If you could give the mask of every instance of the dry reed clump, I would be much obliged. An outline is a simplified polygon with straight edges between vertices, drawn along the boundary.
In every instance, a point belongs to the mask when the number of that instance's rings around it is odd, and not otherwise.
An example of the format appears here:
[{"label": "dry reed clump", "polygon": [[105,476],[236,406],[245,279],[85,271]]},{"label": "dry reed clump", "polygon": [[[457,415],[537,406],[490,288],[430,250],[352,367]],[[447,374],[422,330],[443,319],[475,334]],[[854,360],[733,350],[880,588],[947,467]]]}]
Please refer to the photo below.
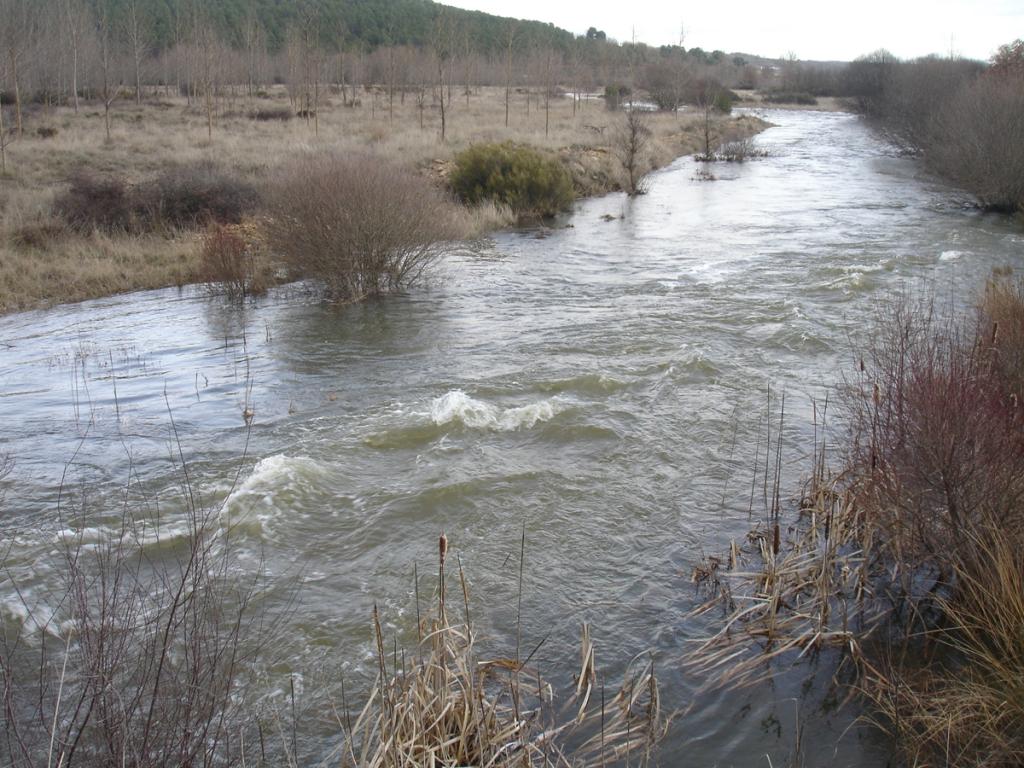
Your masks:
[{"label": "dry reed clump", "polygon": [[999,768],[1024,765],[1024,563],[1019,532],[1009,535],[1002,529],[975,532],[972,551],[984,554],[984,563],[958,564],[955,574],[956,592],[937,601],[946,623],[927,636],[937,644],[928,666],[900,658],[866,674],[861,687],[877,711],[876,721],[893,734],[911,766],[980,766]]},{"label": "dry reed clump", "polygon": [[436,610],[419,625],[419,644],[407,666],[404,653],[399,669],[397,652],[391,652],[391,669],[376,609],[373,616],[379,669],[376,687],[357,720],[350,725],[339,754],[343,765],[365,768],[408,766],[556,767],[609,765],[638,752],[642,763],[649,762],[653,748],[665,731],[657,682],[650,662],[630,670],[619,689],[606,695],[595,661],[595,650],[586,624],[582,630],[581,667],[566,707],[556,709],[553,688],[529,662],[531,658],[504,658],[489,660],[480,657],[469,621],[469,591],[460,563],[459,578],[464,622],[452,622],[445,586],[446,537],[440,539],[439,589]]},{"label": "dry reed clump", "polygon": [[379,156],[364,154],[315,153],[299,157],[280,169],[267,194],[267,218],[265,227],[269,246],[287,262],[296,277],[310,277],[322,282],[330,297],[347,302],[397,292],[417,282],[444,251],[449,242],[462,236],[457,206],[423,176]]},{"label": "dry reed clump", "polygon": [[883,317],[843,399],[849,434],[842,473],[828,473],[824,441],[816,447],[813,475],[799,507],[799,519],[786,525],[775,502],[746,543],[730,549],[728,567],[705,565],[695,575],[717,588],[700,613],[725,605],[725,625],[690,655],[689,664],[719,684],[746,684],[771,674],[775,662],[790,661],[830,648],[838,652],[839,668],[849,671],[847,694],[859,693],[873,708],[875,721],[892,734],[911,765],[1020,765],[1024,748],[1024,608],[1024,415],[1019,404],[1019,363],[1024,350],[1024,284],[1003,279],[990,282],[975,324],[941,317],[926,304],[897,304]]}]

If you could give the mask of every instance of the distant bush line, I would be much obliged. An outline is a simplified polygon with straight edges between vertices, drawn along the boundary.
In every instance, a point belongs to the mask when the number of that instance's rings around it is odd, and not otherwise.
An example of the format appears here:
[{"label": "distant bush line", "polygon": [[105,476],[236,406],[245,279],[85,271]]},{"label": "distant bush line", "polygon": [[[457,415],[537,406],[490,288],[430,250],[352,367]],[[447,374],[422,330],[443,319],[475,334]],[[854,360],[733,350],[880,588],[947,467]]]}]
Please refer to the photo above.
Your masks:
[{"label": "distant bush line", "polygon": [[985,208],[1008,212],[1024,210],[1024,44],[1019,41],[1003,48],[988,68],[975,61],[930,57],[913,61],[899,61],[883,50],[852,63],[847,73],[847,89],[862,112],[878,121],[894,138],[918,152],[933,170],[974,194]]}]

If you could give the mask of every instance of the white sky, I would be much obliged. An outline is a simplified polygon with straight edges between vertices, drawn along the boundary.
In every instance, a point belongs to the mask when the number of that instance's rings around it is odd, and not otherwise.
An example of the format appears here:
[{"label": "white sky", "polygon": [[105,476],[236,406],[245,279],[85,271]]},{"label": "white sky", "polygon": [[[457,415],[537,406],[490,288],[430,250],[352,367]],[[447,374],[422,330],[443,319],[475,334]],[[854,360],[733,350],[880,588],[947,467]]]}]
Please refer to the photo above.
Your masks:
[{"label": "white sky", "polygon": [[949,55],[951,45],[958,55],[987,60],[1000,45],[1024,36],[1024,0],[844,0],[718,0],[684,3],[650,0],[634,0],[623,2],[590,2],[578,0],[440,0],[446,4],[497,14],[550,22],[581,35],[592,25],[621,41],[631,39],[634,28],[637,41],[658,45],[679,42],[680,28],[685,28],[684,46],[779,57],[793,51],[800,59],[848,60],[883,47],[904,59],[933,53]]}]

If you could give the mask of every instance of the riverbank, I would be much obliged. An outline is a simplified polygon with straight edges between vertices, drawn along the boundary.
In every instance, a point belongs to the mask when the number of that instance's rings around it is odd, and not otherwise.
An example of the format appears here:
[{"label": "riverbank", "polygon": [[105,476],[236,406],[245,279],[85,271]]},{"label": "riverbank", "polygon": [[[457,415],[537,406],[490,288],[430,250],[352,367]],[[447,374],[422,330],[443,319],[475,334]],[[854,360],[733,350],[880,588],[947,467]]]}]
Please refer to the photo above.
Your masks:
[{"label": "riverbank", "polygon": [[[537,94],[513,93],[506,128],[504,89],[491,88],[455,95],[445,110],[445,143],[440,143],[441,109],[417,93],[395,94],[391,104],[384,88],[364,91],[356,104],[344,104],[341,95],[323,96],[315,118],[293,116],[285,88],[279,87],[252,100],[240,96],[221,100],[210,127],[204,106],[178,97],[163,97],[140,104],[115,102],[111,108],[109,140],[101,103],[84,105],[77,114],[70,108],[38,108],[27,116],[24,135],[10,144],[0,194],[0,312],[10,312],[136,290],[200,282],[201,232],[191,227],[165,226],[156,231],[98,232],[72,228],[54,212],[54,201],[68,189],[69,178],[83,171],[98,177],[116,177],[130,187],[178,170],[213,165],[258,191],[273,181],[276,169],[298,152],[375,153],[415,168],[443,184],[456,153],[474,143],[508,141],[535,146],[558,157],[569,170],[578,196],[596,196],[622,188],[622,173],[614,152],[620,113],[606,111],[602,102],[582,101],[575,110],[571,98],[552,98],[546,107]],[[643,162],[648,171],[702,148],[701,122],[696,115],[650,114],[651,139]],[[714,141],[746,137],[763,130],[768,124],[752,116],[717,117],[714,123]],[[487,229],[502,225],[500,217],[489,217],[480,225]]]}]

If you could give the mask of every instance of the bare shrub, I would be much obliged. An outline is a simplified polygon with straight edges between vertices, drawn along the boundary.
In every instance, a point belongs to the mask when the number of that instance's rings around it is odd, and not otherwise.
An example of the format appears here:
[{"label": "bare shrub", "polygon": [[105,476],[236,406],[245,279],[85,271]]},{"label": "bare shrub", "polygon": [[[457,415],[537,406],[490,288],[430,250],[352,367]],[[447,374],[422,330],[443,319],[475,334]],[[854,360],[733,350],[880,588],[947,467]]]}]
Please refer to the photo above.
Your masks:
[{"label": "bare shrub", "polygon": [[239,227],[212,224],[205,235],[200,255],[200,269],[203,282],[212,285],[216,285],[230,297],[239,298],[265,293],[272,281],[269,267],[260,256],[258,244],[252,242]]},{"label": "bare shrub", "polygon": [[852,472],[858,477],[858,503],[870,512],[873,523],[906,566],[927,566],[945,574],[957,558],[970,558],[971,532],[981,525],[1001,526],[1021,517],[1024,494],[1024,435],[1019,428],[1021,413],[1009,396],[1001,368],[991,364],[989,339],[982,327],[968,328],[957,320],[940,318],[929,306],[894,304],[873,334],[874,341],[864,355],[864,369],[848,402],[854,439],[849,457]]},{"label": "bare shrub", "polygon": [[417,282],[444,251],[445,244],[461,234],[455,215],[455,204],[426,179],[383,158],[370,155],[326,154],[305,155],[285,166],[267,194],[268,221],[266,225],[269,247],[286,259],[296,274],[321,280],[331,297],[346,301],[357,301],[367,297],[397,292]]},{"label": "bare shrub", "polygon": [[126,230],[132,219],[132,206],[129,202],[127,184],[120,178],[96,175],[80,170],[71,177],[69,189],[54,200],[54,213],[64,219],[72,229],[87,232],[96,229],[108,231]]},{"label": "bare shrub", "polygon": [[193,228],[212,222],[224,224],[240,222],[244,214],[256,208],[258,196],[253,186],[214,166],[206,165],[194,165],[174,169],[164,173],[155,179],[134,188],[132,196],[133,211],[143,229],[156,230],[160,229]]},{"label": "bare shrub", "polygon": [[750,159],[767,157],[769,153],[766,149],[759,147],[753,137],[734,137],[725,140],[715,155],[716,159],[728,162],[744,162]]},{"label": "bare shrub", "polygon": [[238,763],[237,738],[257,739],[247,676],[264,640],[258,613],[250,606],[255,587],[232,574],[235,562],[224,531],[219,531],[214,514],[195,505],[188,490],[183,530],[171,533],[159,526],[160,517],[125,504],[121,518],[97,528],[79,518],[66,521],[52,565],[63,577],[63,587],[40,604],[23,595],[23,620],[5,624],[0,637],[0,680],[6,737],[0,743],[5,765],[26,768],[42,765],[152,766],[229,765]]}]

